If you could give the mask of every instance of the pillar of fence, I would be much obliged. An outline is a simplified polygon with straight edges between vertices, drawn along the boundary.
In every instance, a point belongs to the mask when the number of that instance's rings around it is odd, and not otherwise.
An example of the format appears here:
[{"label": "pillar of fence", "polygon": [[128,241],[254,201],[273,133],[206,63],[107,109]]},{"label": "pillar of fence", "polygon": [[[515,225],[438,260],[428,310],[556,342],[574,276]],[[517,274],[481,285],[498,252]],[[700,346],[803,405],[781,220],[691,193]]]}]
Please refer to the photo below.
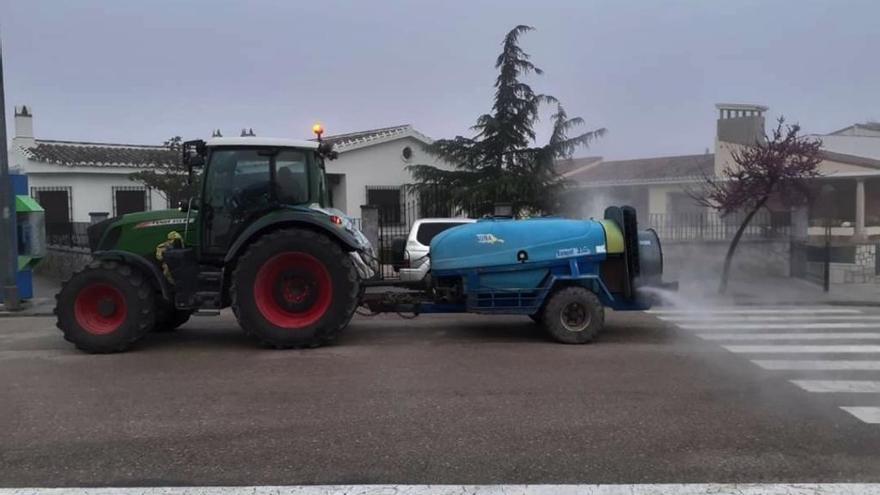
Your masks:
[{"label": "pillar of fence", "polygon": [[95,224],[100,222],[109,218],[109,212],[89,212],[90,224]]},{"label": "pillar of fence", "polygon": [[377,206],[369,205],[361,205],[361,231],[374,247],[377,251],[380,249],[379,242],[379,210]]}]

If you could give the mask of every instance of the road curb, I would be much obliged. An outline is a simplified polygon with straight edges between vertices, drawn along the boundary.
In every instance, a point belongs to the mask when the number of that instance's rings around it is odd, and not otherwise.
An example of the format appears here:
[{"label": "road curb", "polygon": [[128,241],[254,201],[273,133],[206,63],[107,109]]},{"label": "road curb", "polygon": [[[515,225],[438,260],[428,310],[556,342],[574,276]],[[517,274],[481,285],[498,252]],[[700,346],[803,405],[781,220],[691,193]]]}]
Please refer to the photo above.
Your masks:
[{"label": "road curb", "polygon": [[37,317],[54,316],[54,312],[51,310],[29,311],[31,310],[15,311],[0,310],[0,318],[28,317]]},{"label": "road curb", "polygon": [[733,304],[739,306],[815,306],[819,305],[830,306],[850,306],[873,307],[880,307],[880,301],[858,301],[833,300],[805,301],[801,300],[791,301],[777,301],[769,302],[761,301],[733,300]]}]

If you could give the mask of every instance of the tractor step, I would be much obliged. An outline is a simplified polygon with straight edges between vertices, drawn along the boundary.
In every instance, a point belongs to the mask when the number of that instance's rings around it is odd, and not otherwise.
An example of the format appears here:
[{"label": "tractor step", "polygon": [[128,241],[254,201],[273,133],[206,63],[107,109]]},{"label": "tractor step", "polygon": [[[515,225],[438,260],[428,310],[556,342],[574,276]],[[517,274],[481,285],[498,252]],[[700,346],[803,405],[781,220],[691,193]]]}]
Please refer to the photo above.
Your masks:
[{"label": "tractor step", "polygon": [[199,309],[193,313],[193,316],[201,317],[216,316],[220,315],[220,309]]}]

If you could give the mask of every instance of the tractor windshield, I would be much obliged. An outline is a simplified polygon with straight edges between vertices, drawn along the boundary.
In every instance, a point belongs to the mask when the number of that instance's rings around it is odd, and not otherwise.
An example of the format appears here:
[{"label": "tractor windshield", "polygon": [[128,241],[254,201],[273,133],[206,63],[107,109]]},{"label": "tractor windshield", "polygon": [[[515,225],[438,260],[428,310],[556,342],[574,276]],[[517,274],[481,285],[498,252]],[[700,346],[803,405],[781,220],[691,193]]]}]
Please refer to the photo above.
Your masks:
[{"label": "tractor windshield", "polygon": [[318,204],[324,207],[327,198],[323,164],[311,150],[289,149],[278,150],[253,148],[223,148],[212,151],[205,187],[205,194],[209,204],[214,197],[218,203],[212,206],[219,207],[230,202],[238,208],[252,209],[265,206],[274,201],[284,204]]}]

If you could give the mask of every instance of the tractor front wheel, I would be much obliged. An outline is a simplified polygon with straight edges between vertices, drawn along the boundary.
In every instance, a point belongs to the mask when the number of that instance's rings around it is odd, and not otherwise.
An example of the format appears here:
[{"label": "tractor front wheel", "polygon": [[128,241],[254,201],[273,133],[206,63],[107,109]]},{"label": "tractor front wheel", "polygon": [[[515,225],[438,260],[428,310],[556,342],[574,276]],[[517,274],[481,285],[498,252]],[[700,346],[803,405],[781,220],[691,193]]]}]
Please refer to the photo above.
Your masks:
[{"label": "tractor front wheel", "polygon": [[148,332],[155,324],[154,297],[153,289],[138,270],[118,261],[98,261],[93,262],[66,281],[56,297],[57,326],[63,333],[65,338],[81,350],[92,353],[107,353],[124,351]]},{"label": "tractor front wheel", "polygon": [[315,347],[332,341],[349,322],[357,306],[360,284],[356,269],[349,256],[334,241],[319,233],[302,229],[291,228],[276,231],[264,236],[251,245],[238,262],[232,277],[231,297],[232,308],[242,328],[262,342],[276,348]]},{"label": "tractor front wheel", "polygon": [[584,344],[592,341],[604,327],[604,308],[594,293],[584,287],[566,287],[554,293],[547,303],[542,316],[544,328],[552,338],[561,343],[574,344]]}]

